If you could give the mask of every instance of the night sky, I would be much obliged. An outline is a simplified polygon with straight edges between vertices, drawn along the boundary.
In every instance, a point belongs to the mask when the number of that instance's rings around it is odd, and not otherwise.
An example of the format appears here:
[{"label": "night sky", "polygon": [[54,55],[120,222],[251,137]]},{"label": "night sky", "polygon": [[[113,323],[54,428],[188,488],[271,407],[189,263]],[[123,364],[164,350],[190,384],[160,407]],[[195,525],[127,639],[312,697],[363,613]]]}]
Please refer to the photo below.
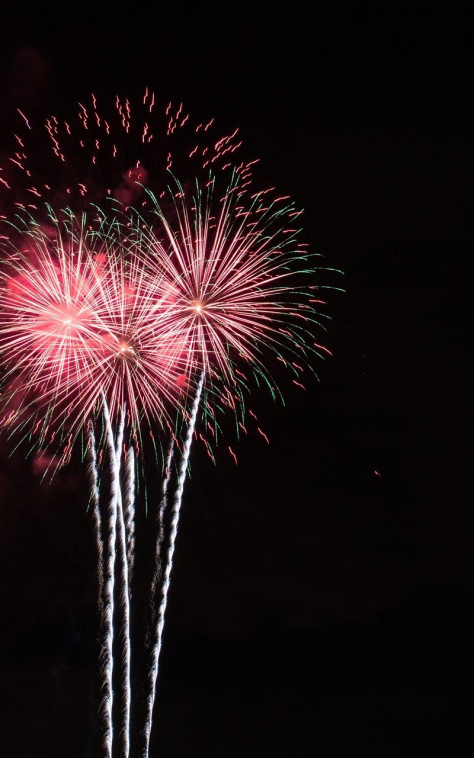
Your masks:
[{"label": "night sky", "polygon": [[[11,148],[12,115],[17,106],[35,115],[70,107],[91,91],[104,98],[119,92],[139,98],[146,84],[163,100],[183,101],[189,111],[204,119],[214,116],[225,131],[238,126],[248,152],[260,158],[259,178],[291,195],[304,210],[304,237],[328,266],[343,270],[345,275],[321,274],[327,283],[346,290],[328,292],[329,328],[323,340],[335,356],[314,366],[320,377],[299,390],[284,373],[278,379],[286,404],[274,403],[265,392],[253,392],[252,404],[271,443],[254,433],[236,443],[238,467],[221,444],[214,467],[202,447],[195,446],[182,510],[164,638],[151,757],[284,758],[416,758],[473,756],[474,564],[471,316],[472,200],[474,121],[472,115],[473,61],[468,22],[456,3],[342,2],[307,4],[298,0],[279,9],[272,3],[234,4],[114,4],[38,7],[28,14],[12,2],[1,18],[0,85],[0,154]],[[20,449],[11,456],[4,438],[0,446],[0,757],[5,758],[99,757],[95,553],[92,520],[86,512],[87,484],[83,467],[76,460],[50,483],[39,481]],[[146,535],[149,522],[140,513],[139,534]],[[146,592],[138,586],[134,596],[145,604]]]}]

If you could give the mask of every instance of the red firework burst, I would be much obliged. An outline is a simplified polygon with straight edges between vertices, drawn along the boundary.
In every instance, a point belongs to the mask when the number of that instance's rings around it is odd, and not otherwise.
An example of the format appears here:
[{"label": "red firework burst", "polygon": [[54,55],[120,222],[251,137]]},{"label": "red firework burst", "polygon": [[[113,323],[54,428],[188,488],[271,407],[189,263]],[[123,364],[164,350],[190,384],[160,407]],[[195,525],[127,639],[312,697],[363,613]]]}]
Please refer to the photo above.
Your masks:
[{"label": "red firework burst", "polygon": [[35,430],[38,444],[44,445],[57,436],[73,439],[93,412],[102,394],[106,396],[112,417],[117,417],[123,406],[128,409],[130,427],[139,430],[144,420],[170,424],[181,406],[182,375],[188,363],[178,341],[163,330],[165,320],[156,316],[170,308],[169,291],[164,281],[160,284],[156,276],[151,287],[137,249],[125,246],[119,224],[96,223],[89,227],[85,215],[79,219],[69,212],[61,219],[50,213],[51,226],[44,228],[30,221],[22,228],[23,244],[19,250],[8,245],[0,297],[0,354],[4,370],[3,424],[16,430]]},{"label": "red firework burst", "polygon": [[314,349],[314,332],[322,326],[314,305],[324,303],[314,297],[314,271],[304,246],[298,243],[295,222],[300,214],[288,198],[270,199],[264,192],[251,195],[237,173],[222,192],[218,192],[215,179],[211,176],[205,185],[197,183],[192,194],[175,180],[169,190],[174,205],[172,214],[163,211],[158,200],[154,199],[156,220],[153,226],[144,223],[140,217],[135,218],[130,244],[140,253],[153,289],[153,280],[159,293],[165,281],[170,293],[170,306],[160,312],[160,327],[171,334],[185,346],[188,375],[196,368],[205,371],[211,383],[220,380],[232,388],[239,384],[237,364],[248,364],[254,372],[269,379],[269,358],[275,354],[299,375]]}]

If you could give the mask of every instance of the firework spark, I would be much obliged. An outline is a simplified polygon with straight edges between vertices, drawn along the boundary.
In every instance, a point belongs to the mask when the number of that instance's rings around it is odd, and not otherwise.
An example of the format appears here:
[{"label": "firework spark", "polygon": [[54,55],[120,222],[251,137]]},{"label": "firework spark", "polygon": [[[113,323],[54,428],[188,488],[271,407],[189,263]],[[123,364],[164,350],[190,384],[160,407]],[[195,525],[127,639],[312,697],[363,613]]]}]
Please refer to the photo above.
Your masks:
[{"label": "firework spark", "polygon": [[42,214],[42,204],[46,202],[56,207],[72,206],[77,211],[113,198],[123,205],[143,205],[146,200],[145,187],[149,187],[156,195],[164,197],[168,171],[172,170],[182,176],[199,176],[211,168],[215,171],[237,170],[245,177],[249,177],[253,161],[236,160],[242,142],[237,129],[226,135],[218,134],[214,120],[196,121],[185,110],[182,103],[159,104],[152,91],[147,88],[140,101],[118,95],[102,103],[93,94],[65,115],[51,115],[33,129],[24,113],[18,112],[18,123],[15,127],[15,145],[0,175],[0,208],[26,208],[37,214]]}]

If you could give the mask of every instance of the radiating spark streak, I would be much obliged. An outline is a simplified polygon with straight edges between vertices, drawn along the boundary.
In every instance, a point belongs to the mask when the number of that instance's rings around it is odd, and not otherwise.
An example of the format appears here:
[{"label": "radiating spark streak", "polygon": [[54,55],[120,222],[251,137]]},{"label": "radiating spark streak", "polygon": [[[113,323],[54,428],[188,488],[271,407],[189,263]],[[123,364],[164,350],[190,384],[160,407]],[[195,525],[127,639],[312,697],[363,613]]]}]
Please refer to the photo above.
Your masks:
[{"label": "radiating spark streak", "polygon": [[269,440],[268,436],[264,433],[260,427],[257,427],[257,430],[260,434],[265,440],[267,444],[269,444]]},{"label": "radiating spark streak", "polygon": [[304,390],[306,389],[304,385],[303,384],[299,382],[294,379],[292,381],[295,385],[300,387],[300,388]]},{"label": "radiating spark streak", "polygon": [[323,351],[332,356],[333,355],[331,351],[326,347],[316,343],[315,341],[314,346],[317,348]]},{"label": "radiating spark streak", "polygon": [[17,107],[17,111],[23,119],[26,124],[27,128],[31,130],[32,127],[31,126],[27,118],[23,112],[18,108]]},{"label": "radiating spark streak", "polygon": [[235,453],[229,445],[228,448],[228,449],[233,458],[236,465],[237,465],[237,457]]},{"label": "radiating spark streak", "polygon": [[152,690],[148,694],[145,727],[145,745],[142,758],[148,758],[153,709],[155,698],[158,667],[169,587],[181,505],[189,458],[204,381],[205,375],[203,370],[199,381],[194,399],[186,436],[179,472],[177,485],[173,500],[171,526],[161,593],[161,599],[157,617],[156,636],[156,643],[152,652],[152,659],[151,674],[153,682]]}]

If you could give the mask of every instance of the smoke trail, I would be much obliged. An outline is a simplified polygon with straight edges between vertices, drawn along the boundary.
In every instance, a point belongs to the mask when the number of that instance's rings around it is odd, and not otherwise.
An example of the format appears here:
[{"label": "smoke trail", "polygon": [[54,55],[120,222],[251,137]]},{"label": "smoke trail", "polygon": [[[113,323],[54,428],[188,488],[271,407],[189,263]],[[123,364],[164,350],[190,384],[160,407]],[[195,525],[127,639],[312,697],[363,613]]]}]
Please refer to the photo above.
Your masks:
[{"label": "smoke trail", "polygon": [[119,427],[117,432],[117,436],[115,444],[115,455],[118,468],[118,473],[120,474],[121,463],[122,453],[122,447],[124,434],[125,420],[125,408],[123,405],[121,409]]},{"label": "smoke trail", "polygon": [[156,617],[155,602],[158,584],[162,572],[161,557],[161,551],[164,538],[164,518],[168,500],[168,488],[171,476],[171,466],[174,450],[174,439],[171,439],[165,465],[165,474],[162,486],[160,504],[157,517],[157,533],[155,551],[155,561],[150,593],[150,603],[152,614],[152,623],[156,632]]},{"label": "smoke trail", "polygon": [[121,455],[125,421],[125,408],[122,407],[115,449],[115,474],[119,483],[117,502],[117,549],[119,556],[120,578],[119,593],[119,602],[121,611],[122,623],[120,638],[122,649],[121,665],[122,669],[122,689],[123,705],[122,716],[123,720],[121,734],[123,741],[122,752],[123,758],[128,758],[130,746],[130,721],[131,699],[131,651],[130,628],[130,601],[126,530],[120,483]]},{"label": "smoke trail", "polygon": [[103,553],[102,525],[100,509],[97,458],[95,436],[92,420],[88,426],[87,432],[88,446],[88,473],[90,481],[95,533],[96,537],[97,559],[98,591],[98,602],[99,614],[103,614],[103,594],[104,576]]},{"label": "smoke trail", "polygon": [[101,655],[101,661],[104,674],[103,688],[104,735],[104,746],[107,758],[112,758],[113,728],[112,712],[113,702],[113,646],[114,630],[113,626],[114,602],[115,558],[117,507],[120,491],[119,473],[114,439],[107,402],[103,393],[103,407],[112,473],[111,478],[108,512],[104,594],[104,634]]},{"label": "smoke trail", "polygon": [[129,754],[130,738],[131,680],[130,682],[131,654],[130,625],[130,607],[128,573],[127,550],[125,524],[121,498],[119,496],[117,506],[117,547],[119,555],[120,577],[120,590],[119,601],[122,619],[121,635],[122,655],[121,659],[122,669],[123,720],[121,732],[123,739],[123,755],[127,758]]},{"label": "smoke trail", "polygon": [[127,554],[129,589],[129,594],[131,598],[131,590],[130,588],[132,580],[134,564],[135,542],[135,526],[134,522],[135,514],[135,460],[134,447],[130,445],[127,452],[124,487],[124,511],[126,532]]},{"label": "smoke trail", "polygon": [[177,485],[173,501],[171,527],[161,594],[161,600],[156,621],[156,641],[152,651],[152,663],[149,678],[152,683],[147,698],[147,707],[144,733],[145,739],[143,758],[149,758],[149,747],[152,723],[152,718],[156,689],[156,684],[158,672],[158,664],[161,647],[164,621],[170,583],[170,578],[178,526],[179,516],[192,441],[205,375],[204,370],[200,378],[193,404],[180,466]]},{"label": "smoke trail", "polygon": [[[87,428],[88,450],[88,463],[87,468],[90,481],[95,534],[96,538],[97,558],[98,596],[97,598],[101,643],[100,664],[101,689],[106,690],[107,678],[106,652],[108,648],[106,644],[106,616],[104,612],[104,546],[102,536],[102,522],[100,510],[99,477],[97,463],[97,456],[96,443],[93,422],[90,421]],[[107,733],[110,716],[105,695],[100,708],[105,733]]]}]

